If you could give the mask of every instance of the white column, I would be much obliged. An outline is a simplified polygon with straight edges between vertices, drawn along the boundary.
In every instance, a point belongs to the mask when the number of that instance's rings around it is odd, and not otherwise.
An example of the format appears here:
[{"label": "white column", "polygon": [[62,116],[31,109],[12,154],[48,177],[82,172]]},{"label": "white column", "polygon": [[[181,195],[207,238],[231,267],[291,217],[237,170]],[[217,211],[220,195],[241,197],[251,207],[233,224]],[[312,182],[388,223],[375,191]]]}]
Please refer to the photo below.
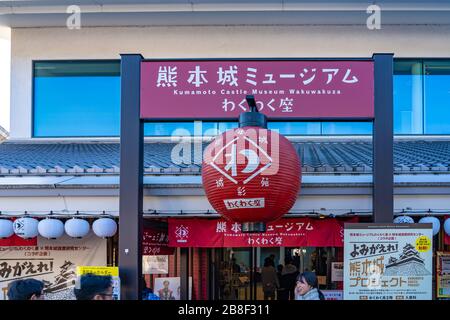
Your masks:
[{"label": "white column", "polygon": [[279,253],[280,258],[279,259],[279,263],[277,264],[281,264],[284,265],[285,257],[285,247],[280,247],[279,250],[280,250]]}]

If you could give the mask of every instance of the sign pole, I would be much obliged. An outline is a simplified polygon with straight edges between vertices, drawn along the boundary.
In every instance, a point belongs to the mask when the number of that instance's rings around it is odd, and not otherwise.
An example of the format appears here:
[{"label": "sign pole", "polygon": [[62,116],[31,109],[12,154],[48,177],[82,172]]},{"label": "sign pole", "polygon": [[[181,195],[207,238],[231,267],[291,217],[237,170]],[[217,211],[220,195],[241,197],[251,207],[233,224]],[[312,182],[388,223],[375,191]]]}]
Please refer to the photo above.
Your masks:
[{"label": "sign pole", "polygon": [[119,218],[119,269],[122,288],[121,297],[125,300],[140,300],[142,292],[142,247],[143,175],[143,123],[140,119],[140,73],[142,56],[138,54],[121,54],[121,118],[120,153],[120,189]]},{"label": "sign pole", "polygon": [[374,111],[375,115],[373,125],[373,222],[378,223],[392,223],[393,215],[393,172],[393,74],[393,53],[373,54],[374,66]]}]

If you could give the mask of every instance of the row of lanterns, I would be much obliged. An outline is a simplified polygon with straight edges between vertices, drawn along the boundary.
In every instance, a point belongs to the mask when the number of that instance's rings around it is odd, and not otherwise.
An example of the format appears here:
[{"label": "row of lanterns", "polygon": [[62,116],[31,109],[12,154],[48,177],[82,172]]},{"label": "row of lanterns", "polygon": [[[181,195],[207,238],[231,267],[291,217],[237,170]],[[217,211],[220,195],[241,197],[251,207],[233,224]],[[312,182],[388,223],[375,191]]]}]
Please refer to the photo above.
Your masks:
[{"label": "row of lanterns", "polygon": [[[433,216],[425,216],[427,217],[423,217],[417,222],[420,223],[431,223],[433,227],[433,235],[437,235],[439,233],[441,225],[439,219]],[[414,223],[414,219],[412,217],[408,216],[398,216],[394,219],[393,223]],[[450,235],[450,218],[447,218],[444,223],[444,230],[447,235]]]},{"label": "row of lanterns", "polygon": [[[88,234],[90,230],[90,225],[87,220],[76,218],[69,219],[64,224],[60,219],[48,218],[39,221],[35,218],[25,217],[12,221],[8,219],[0,219],[0,238],[7,238],[15,234],[20,237],[26,239],[34,238],[39,235],[49,239],[56,239],[62,236],[64,232],[69,236],[75,238],[82,238]],[[93,232],[99,237],[106,238],[114,236],[117,230],[117,224],[112,218],[99,218],[93,222],[92,227]]]}]

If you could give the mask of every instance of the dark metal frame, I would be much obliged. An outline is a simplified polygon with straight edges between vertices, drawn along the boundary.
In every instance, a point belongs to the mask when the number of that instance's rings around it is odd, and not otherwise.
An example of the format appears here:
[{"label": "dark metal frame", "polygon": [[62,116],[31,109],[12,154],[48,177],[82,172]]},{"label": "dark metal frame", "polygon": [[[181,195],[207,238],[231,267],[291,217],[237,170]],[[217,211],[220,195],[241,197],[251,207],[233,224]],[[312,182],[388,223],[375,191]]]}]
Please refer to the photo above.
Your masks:
[{"label": "dark metal frame", "polygon": [[[122,299],[131,300],[141,299],[142,257],[141,253],[143,213],[143,122],[159,121],[163,119],[140,119],[140,77],[141,61],[193,61],[197,60],[234,61],[316,60],[343,61],[374,61],[374,119],[349,118],[333,119],[333,121],[373,121],[373,221],[377,223],[391,222],[393,217],[393,54],[374,54],[372,58],[309,58],[293,59],[289,58],[271,59],[160,59],[145,60],[140,54],[121,54],[121,105],[120,168],[120,205],[119,266],[122,288]],[[189,248],[181,248],[181,299],[188,299],[189,263]],[[254,286],[251,296],[255,298],[256,288]],[[312,119],[301,118],[302,121],[311,121]],[[206,119],[213,121],[220,121],[220,119]],[[189,119],[175,119],[179,121],[185,121]],[[175,122],[173,118],[169,121]]]}]

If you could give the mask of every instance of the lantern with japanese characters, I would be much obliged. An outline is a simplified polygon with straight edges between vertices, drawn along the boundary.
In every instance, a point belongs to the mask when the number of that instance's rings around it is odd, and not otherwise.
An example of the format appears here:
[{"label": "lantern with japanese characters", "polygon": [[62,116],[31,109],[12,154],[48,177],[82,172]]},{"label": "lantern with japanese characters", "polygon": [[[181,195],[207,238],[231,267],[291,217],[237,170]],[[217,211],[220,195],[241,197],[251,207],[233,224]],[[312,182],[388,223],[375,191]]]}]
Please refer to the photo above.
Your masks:
[{"label": "lantern with japanese characters", "polygon": [[240,115],[240,128],[229,130],[217,137],[205,149],[202,168],[202,182],[209,202],[216,211],[230,221],[242,223],[242,232],[264,232],[268,223],[276,220],[288,212],[295,203],[300,188],[301,178],[301,166],[297,152],[293,146],[286,138],[274,131],[266,129],[266,117],[258,112],[247,112]]}]

